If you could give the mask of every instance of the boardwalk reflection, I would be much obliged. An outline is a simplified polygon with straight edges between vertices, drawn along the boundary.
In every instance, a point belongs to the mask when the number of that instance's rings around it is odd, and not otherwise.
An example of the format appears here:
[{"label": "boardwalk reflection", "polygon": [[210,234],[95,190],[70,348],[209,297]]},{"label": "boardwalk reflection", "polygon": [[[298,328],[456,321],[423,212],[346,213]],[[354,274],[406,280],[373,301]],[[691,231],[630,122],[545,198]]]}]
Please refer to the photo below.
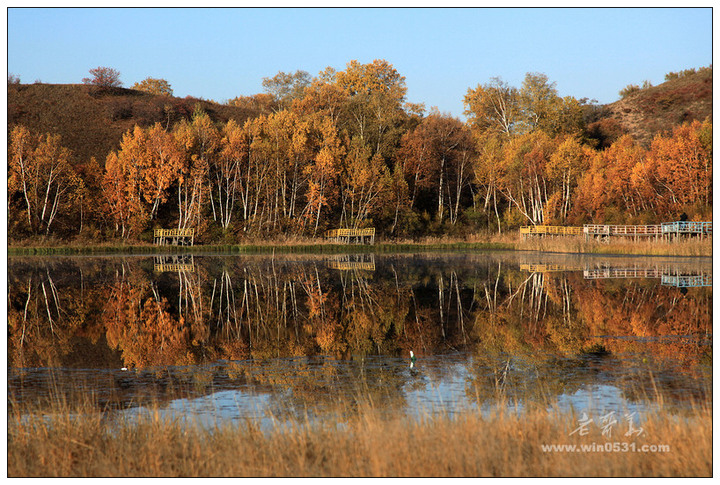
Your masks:
[{"label": "boardwalk reflection", "polygon": [[192,254],[181,254],[179,255],[163,255],[154,257],[154,272],[191,272],[195,271],[194,258]]},{"label": "boardwalk reflection", "polygon": [[332,269],[345,271],[350,270],[354,270],[375,271],[375,254],[360,254],[348,254],[334,255],[327,258],[327,266]]},{"label": "boardwalk reflection", "polygon": [[580,264],[571,264],[525,263],[520,265],[520,269],[532,273],[541,273],[582,271],[585,279],[636,279],[645,278],[660,279],[663,286],[686,287],[695,287],[712,286],[712,268],[707,266],[701,267],[684,266],[668,263],[651,263],[614,264],[610,262],[596,262]]}]

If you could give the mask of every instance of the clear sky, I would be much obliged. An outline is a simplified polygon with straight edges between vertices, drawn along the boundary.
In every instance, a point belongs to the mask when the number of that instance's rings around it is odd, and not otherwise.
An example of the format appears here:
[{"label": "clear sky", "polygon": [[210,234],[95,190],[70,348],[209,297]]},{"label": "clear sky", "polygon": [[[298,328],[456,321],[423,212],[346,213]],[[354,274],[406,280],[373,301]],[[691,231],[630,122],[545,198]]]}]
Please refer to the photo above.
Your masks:
[{"label": "clear sky", "polygon": [[469,89],[498,77],[519,88],[526,72],[545,73],[563,96],[586,97],[605,104],[618,100],[618,91],[629,84],[662,83],[667,72],[712,64],[712,9],[704,8],[589,9],[537,8],[414,8],[400,9],[366,8],[170,9],[123,8],[117,9],[54,8],[44,9],[10,8],[7,12],[8,72],[19,76],[22,83],[80,83],[92,67],[105,66],[117,69],[126,88],[148,77],[167,79],[178,97],[192,96],[222,102],[237,96],[262,92],[261,78],[302,69],[313,75],[329,66],[341,71],[353,58],[364,64],[376,59],[386,59],[407,79],[407,100],[462,117],[464,96]]}]

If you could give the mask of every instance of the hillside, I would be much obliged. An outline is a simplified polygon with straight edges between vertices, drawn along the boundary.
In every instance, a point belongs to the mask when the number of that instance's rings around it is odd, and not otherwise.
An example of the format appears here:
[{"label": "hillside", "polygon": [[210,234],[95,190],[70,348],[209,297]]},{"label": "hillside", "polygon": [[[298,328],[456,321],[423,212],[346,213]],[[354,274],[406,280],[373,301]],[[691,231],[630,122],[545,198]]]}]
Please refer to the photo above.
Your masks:
[{"label": "hillside", "polygon": [[[260,114],[259,109],[223,105],[190,97],[182,98],[159,96],[125,88],[103,89],[88,85],[8,84],[8,123],[10,129],[15,124],[23,124],[33,132],[61,134],[64,145],[71,150],[77,162],[85,162],[93,155],[102,166],[108,153],[117,148],[123,134],[136,124],[147,126],[159,122],[166,126],[171,126],[182,118],[190,118],[197,102],[215,122],[225,123],[231,118],[241,123]],[[712,68],[704,68],[695,73],[671,80],[657,86],[642,89],[611,104],[596,107],[587,117],[589,137],[598,139],[600,148],[608,145],[625,132],[630,134],[647,147],[656,134],[666,132],[685,121],[712,119]]]},{"label": "hillside", "polygon": [[642,89],[615,102],[600,108],[589,126],[589,131],[604,132],[599,137],[613,139],[624,133],[629,133],[644,145],[648,146],[656,134],[671,131],[676,125],[695,120],[703,121],[708,117],[712,122],[712,68],[704,68],[695,73],[667,81],[657,86]]},{"label": "hillside", "polygon": [[152,95],[139,91],[124,88],[102,89],[89,85],[19,84],[8,84],[8,129],[15,124],[23,124],[33,132],[61,134],[62,144],[71,150],[76,162],[83,162],[94,156],[102,167],[108,153],[118,148],[122,135],[136,124],[143,126],[151,125],[157,122],[171,126],[182,118],[190,118],[198,102],[214,121],[225,123],[231,118],[241,123],[258,114],[249,109],[227,106],[193,98],[178,98]]}]

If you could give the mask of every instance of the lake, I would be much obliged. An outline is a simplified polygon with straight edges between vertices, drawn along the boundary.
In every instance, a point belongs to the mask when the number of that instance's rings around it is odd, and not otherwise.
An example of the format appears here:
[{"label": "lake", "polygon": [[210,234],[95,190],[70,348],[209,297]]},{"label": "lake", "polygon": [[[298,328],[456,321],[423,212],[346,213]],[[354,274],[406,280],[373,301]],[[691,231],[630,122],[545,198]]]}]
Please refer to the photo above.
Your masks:
[{"label": "lake", "polygon": [[10,409],[23,409],[60,398],[70,400],[91,396],[95,405],[115,416],[135,416],[154,405],[166,415],[213,425],[255,419],[266,425],[290,418],[320,419],[341,404],[348,413],[364,398],[383,413],[421,415],[440,412],[450,414],[476,408],[489,413],[499,405],[520,412],[531,406],[550,406],[562,411],[634,415],[639,420],[659,406],[678,413],[712,397],[712,258],[628,257],[544,254],[528,252],[452,252],[446,253],[312,255],[226,255],[218,254],[108,257],[12,257],[8,259],[8,397]]}]

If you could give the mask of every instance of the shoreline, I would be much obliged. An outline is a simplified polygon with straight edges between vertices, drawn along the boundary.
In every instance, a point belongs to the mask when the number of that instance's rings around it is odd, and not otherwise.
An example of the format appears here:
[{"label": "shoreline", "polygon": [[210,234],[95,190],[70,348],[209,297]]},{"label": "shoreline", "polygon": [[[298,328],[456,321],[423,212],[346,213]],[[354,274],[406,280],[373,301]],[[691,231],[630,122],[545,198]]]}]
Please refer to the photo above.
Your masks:
[{"label": "shoreline", "polygon": [[689,240],[678,242],[648,242],[622,241],[603,243],[592,241],[585,241],[581,238],[551,238],[531,240],[523,240],[516,237],[471,237],[463,240],[455,239],[428,239],[416,241],[385,242],[373,245],[328,243],[324,241],[305,240],[292,242],[274,241],[260,243],[216,244],[188,246],[159,246],[147,244],[110,244],[89,246],[76,244],[47,246],[37,245],[8,245],[8,257],[21,256],[98,255],[149,255],[173,253],[182,254],[214,253],[237,254],[261,254],[284,253],[313,254],[370,253],[460,251],[521,251],[564,254],[595,254],[619,256],[657,256],[712,257],[712,240]]}]

